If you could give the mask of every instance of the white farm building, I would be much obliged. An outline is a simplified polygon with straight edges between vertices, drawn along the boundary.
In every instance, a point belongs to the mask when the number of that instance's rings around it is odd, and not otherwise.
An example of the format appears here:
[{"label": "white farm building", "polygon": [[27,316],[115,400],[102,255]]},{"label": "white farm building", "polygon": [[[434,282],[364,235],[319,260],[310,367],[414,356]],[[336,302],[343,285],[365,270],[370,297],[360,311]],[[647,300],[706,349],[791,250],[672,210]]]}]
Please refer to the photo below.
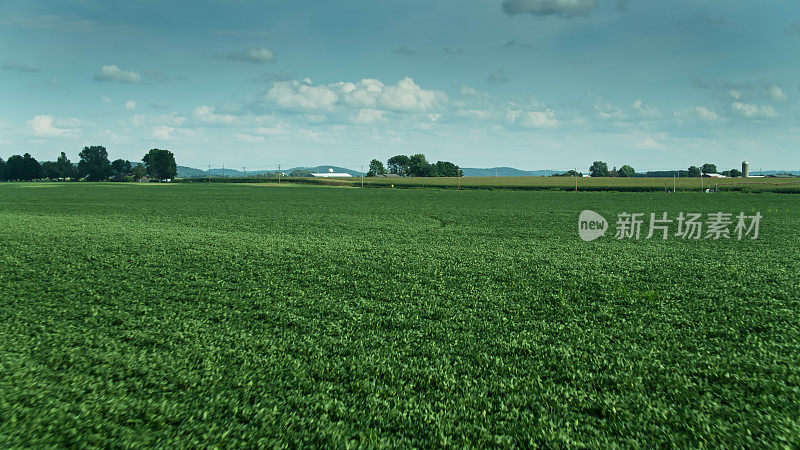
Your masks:
[{"label": "white farm building", "polygon": [[311,173],[310,176],[315,177],[352,177],[352,175],[348,173],[339,173],[333,172],[333,169],[329,169],[328,172],[316,173]]}]

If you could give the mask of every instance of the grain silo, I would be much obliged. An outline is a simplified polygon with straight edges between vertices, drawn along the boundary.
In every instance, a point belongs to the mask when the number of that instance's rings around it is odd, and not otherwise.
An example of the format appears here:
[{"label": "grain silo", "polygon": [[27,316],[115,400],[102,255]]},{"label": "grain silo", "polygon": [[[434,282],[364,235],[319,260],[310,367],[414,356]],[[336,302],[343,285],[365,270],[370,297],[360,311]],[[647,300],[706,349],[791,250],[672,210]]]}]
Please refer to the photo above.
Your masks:
[{"label": "grain silo", "polygon": [[743,161],[742,164],[742,176],[744,177],[748,177],[749,175],[749,162],[747,161]]}]

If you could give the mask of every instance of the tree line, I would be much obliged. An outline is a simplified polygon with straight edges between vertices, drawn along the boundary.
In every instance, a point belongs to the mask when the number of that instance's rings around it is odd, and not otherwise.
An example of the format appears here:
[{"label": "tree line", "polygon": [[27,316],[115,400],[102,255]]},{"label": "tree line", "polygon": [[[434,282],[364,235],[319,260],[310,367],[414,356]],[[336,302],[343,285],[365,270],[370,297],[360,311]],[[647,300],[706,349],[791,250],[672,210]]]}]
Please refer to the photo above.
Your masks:
[{"label": "tree line", "polygon": [[40,163],[28,153],[21,155],[12,155],[5,161],[0,157],[0,180],[5,181],[58,180],[115,181],[139,181],[146,176],[150,179],[160,181],[172,179],[177,175],[177,166],[173,153],[168,150],[158,149],[151,149],[142,159],[141,163],[134,164],[127,160],[117,159],[113,161],[109,161],[107,148],[100,146],[87,146],[78,154],[79,160],[77,164],[71,162],[63,151],[55,161],[45,161]]},{"label": "tree line", "polygon": [[[636,172],[630,165],[623,165],[618,170],[615,166],[612,170],[608,170],[608,164],[603,161],[594,161],[589,170],[590,176],[595,177],[642,177],[646,176],[657,177],[670,177],[674,176],[687,177],[700,177],[703,175],[718,173],[716,165],[712,163],[706,163],[699,167],[692,165],[687,170],[671,171],[649,171],[645,174]],[[742,177],[742,172],[737,169],[733,169],[720,172],[720,174],[729,177]],[[553,176],[581,176],[582,174],[572,170],[562,173]]]},{"label": "tree line", "polygon": [[415,154],[410,156],[402,155],[397,155],[388,159],[385,167],[381,161],[374,159],[369,163],[369,170],[366,175],[369,177],[391,174],[410,177],[459,177],[464,175],[459,167],[453,163],[448,161],[438,161],[435,163],[429,163],[424,154]]}]

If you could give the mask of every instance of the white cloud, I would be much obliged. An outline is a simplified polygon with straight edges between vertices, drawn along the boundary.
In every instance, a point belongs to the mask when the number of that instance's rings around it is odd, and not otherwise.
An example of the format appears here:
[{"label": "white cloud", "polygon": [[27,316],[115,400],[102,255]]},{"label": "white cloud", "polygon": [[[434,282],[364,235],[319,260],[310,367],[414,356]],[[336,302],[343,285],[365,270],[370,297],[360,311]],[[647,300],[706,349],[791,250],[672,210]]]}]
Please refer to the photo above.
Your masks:
[{"label": "white cloud", "polygon": [[641,100],[636,100],[632,105],[633,110],[640,116],[644,118],[648,118],[650,119],[663,117],[661,111],[657,108],[646,104]]},{"label": "white cloud", "polygon": [[176,140],[180,139],[193,138],[197,136],[197,131],[185,128],[172,127],[164,125],[152,127],[150,135],[153,138],[161,140]]},{"label": "white cloud", "polygon": [[111,102],[110,98],[106,97],[108,96],[104,96],[100,98],[103,103],[110,104]]},{"label": "white cloud", "polygon": [[587,95],[595,100],[593,107],[599,117],[605,119],[621,119],[625,117],[625,115],[620,107],[589,91]]},{"label": "white cloud", "polygon": [[250,144],[263,143],[265,142],[265,138],[262,136],[234,133],[234,137],[241,142]]},{"label": "white cloud", "polygon": [[697,119],[708,122],[715,122],[719,120],[719,117],[717,113],[701,106],[696,106],[694,107],[679,111],[675,111],[673,114],[678,121],[682,123],[685,119],[690,118]]},{"label": "white cloud", "polygon": [[358,112],[352,119],[352,123],[363,124],[373,124],[379,122],[385,121],[384,115],[385,111],[376,109],[368,108],[361,108]]},{"label": "white cloud", "polygon": [[231,124],[236,122],[236,117],[232,115],[222,114],[218,114],[214,112],[215,108],[210,106],[202,105],[195,108],[193,112],[193,117],[194,117],[202,122],[212,124]]},{"label": "white cloud", "polygon": [[275,104],[281,108],[293,110],[331,110],[338,100],[338,95],[328,86],[312,86],[310,80],[306,78],[303,82],[296,80],[274,83],[265,96],[265,100]]},{"label": "white cloud", "polygon": [[307,78],[302,81],[297,80],[274,83],[271,89],[264,95],[264,100],[284,109],[300,111],[331,111],[337,106],[347,106],[355,108],[407,112],[417,112],[428,111],[447,102],[446,94],[438,91],[423,89],[407,76],[394,85],[387,85],[376,79],[364,79],[356,83],[342,82],[316,86]]},{"label": "white cloud", "polygon": [[585,16],[598,8],[598,2],[595,0],[505,0],[502,5],[505,12],[510,15],[529,14],[540,16],[547,16],[552,15],[567,18],[578,16]]},{"label": "white cloud", "polygon": [[123,70],[115,65],[105,65],[96,73],[95,73],[93,77],[95,81],[114,81],[126,83],[139,83],[141,80],[141,75],[132,70]]},{"label": "white cloud", "polygon": [[741,102],[733,102],[731,105],[733,112],[743,117],[753,119],[765,119],[774,118],[778,116],[773,107],[768,105],[761,106],[757,105],[748,104]]},{"label": "white cloud", "polygon": [[558,121],[556,118],[553,110],[548,108],[543,110],[529,111],[518,109],[513,109],[515,105],[512,104],[512,107],[507,110],[506,115],[506,119],[513,124],[515,123],[524,128],[533,129],[545,129],[558,127]]},{"label": "white cloud", "polygon": [[171,140],[172,138],[171,133],[176,129],[173,127],[163,125],[161,126],[156,126],[152,128],[151,134],[153,138],[164,140]]},{"label": "white cloud", "polygon": [[662,139],[666,136],[660,135],[658,136],[652,136],[645,138],[645,139],[634,144],[634,147],[639,150],[662,150],[666,148],[666,146],[656,140],[658,139]]},{"label": "white cloud", "polygon": [[770,98],[775,102],[784,102],[788,100],[788,96],[781,88],[781,87],[774,83],[772,83],[765,89]]},{"label": "white cloud", "polygon": [[230,52],[225,55],[225,59],[236,61],[253,63],[257,64],[276,61],[275,55],[273,51],[267,48],[250,48],[239,51]]},{"label": "white cloud", "polygon": [[729,91],[729,95],[733,98],[737,100],[740,100],[742,96],[740,91],[736,89],[730,89]]},{"label": "white cloud", "polygon": [[6,70],[18,71],[23,72],[39,72],[42,68],[39,66],[26,64],[15,62],[5,62],[2,67]]},{"label": "white cloud", "polygon": [[129,101],[125,102],[125,109],[131,111],[129,110],[134,110],[136,107],[136,102],[133,100],[127,100]]},{"label": "white cloud", "polygon": [[76,126],[80,123],[75,119],[70,119],[61,121],[57,121],[53,116],[47,115],[39,115],[27,122],[29,128],[34,135],[42,137],[61,137],[74,135],[79,133],[80,130],[73,128],[65,128],[69,126]]}]

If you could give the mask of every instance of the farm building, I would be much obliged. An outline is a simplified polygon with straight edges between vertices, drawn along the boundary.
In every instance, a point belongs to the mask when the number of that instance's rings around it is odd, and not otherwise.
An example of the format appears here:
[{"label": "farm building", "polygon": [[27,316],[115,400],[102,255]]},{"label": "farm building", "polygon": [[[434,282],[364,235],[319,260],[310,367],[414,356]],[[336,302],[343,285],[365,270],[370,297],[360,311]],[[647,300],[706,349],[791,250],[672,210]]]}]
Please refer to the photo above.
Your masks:
[{"label": "farm building", "polygon": [[325,173],[311,173],[310,176],[315,177],[352,177],[352,175],[348,173],[342,173],[329,172]]}]

